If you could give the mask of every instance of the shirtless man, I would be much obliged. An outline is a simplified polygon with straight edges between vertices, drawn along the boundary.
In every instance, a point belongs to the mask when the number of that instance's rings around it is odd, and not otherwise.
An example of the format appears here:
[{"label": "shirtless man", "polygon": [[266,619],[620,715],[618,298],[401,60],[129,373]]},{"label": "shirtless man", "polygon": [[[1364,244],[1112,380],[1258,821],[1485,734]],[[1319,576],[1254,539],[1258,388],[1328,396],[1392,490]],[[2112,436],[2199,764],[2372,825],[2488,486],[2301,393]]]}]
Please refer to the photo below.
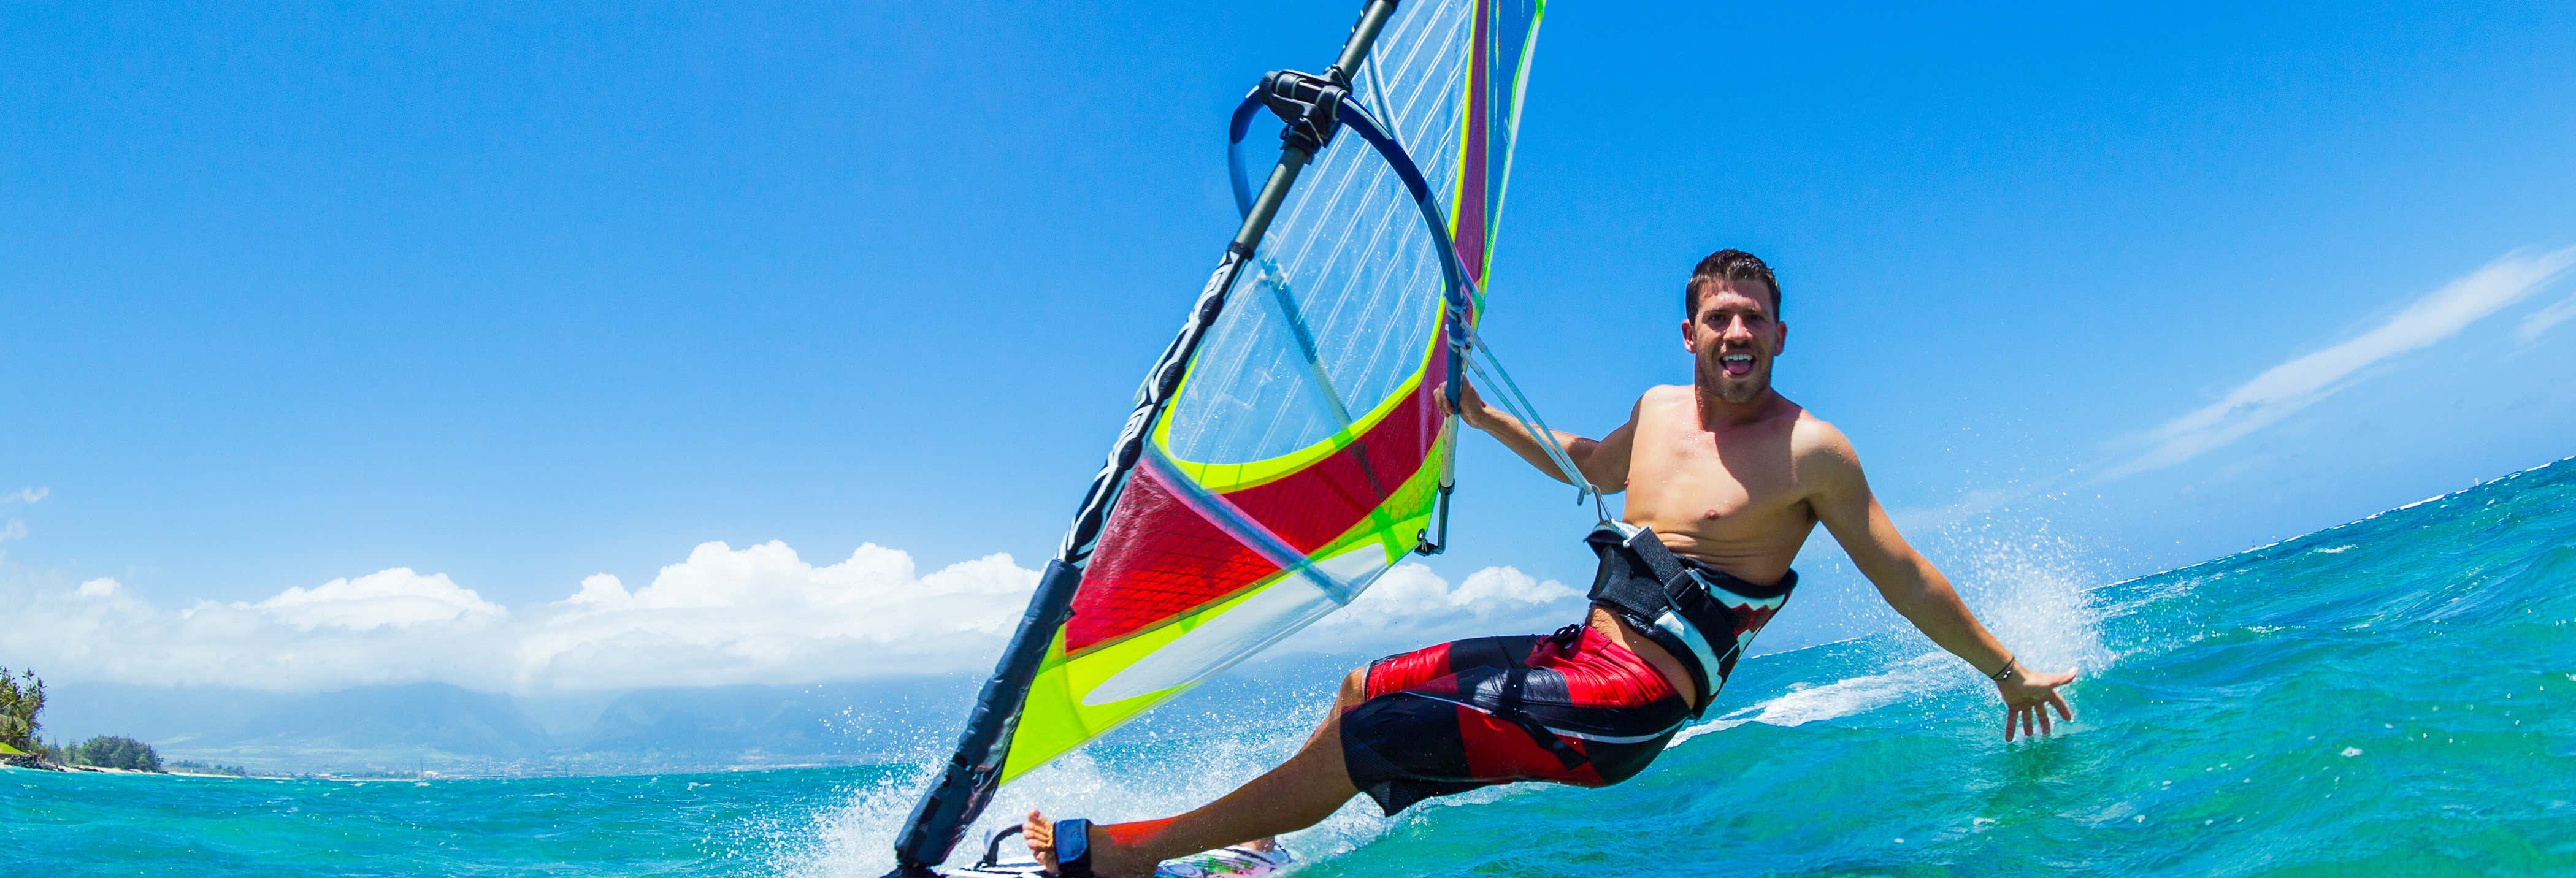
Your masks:
[{"label": "shirtless man", "polygon": [[[1890,605],[1939,645],[1993,680],[2006,709],[2005,737],[2052,731],[2048,709],[2073,719],[2058,689],[2075,675],[2026,670],[1970,613],[1942,574],[1905,541],[1872,495],[1851,444],[1837,429],[1771,389],[1772,363],[1786,346],[1778,283],[1766,265],[1748,253],[1725,249],[1702,260],[1685,286],[1683,340],[1694,361],[1693,385],[1655,387],[1640,397],[1628,422],[1598,441],[1556,430],[1554,437],[1589,483],[1628,494],[1621,524],[1606,524],[1588,540],[1603,559],[1587,620],[1548,636],[1473,638],[1383,659],[1346,677],[1334,707],[1297,755],[1207,806],[1172,818],[1101,826],[1028,814],[1023,833],[1040,862],[1061,875],[1149,875],[1161,860],[1312,826],[1364,791],[1390,815],[1423,798],[1529,779],[1600,787],[1635,775],[1708,703],[1755,633],[1785,601],[1797,578],[1789,566],[1816,524],[1823,524]],[[1551,476],[1564,479],[1529,426],[1462,389],[1460,416]]]}]

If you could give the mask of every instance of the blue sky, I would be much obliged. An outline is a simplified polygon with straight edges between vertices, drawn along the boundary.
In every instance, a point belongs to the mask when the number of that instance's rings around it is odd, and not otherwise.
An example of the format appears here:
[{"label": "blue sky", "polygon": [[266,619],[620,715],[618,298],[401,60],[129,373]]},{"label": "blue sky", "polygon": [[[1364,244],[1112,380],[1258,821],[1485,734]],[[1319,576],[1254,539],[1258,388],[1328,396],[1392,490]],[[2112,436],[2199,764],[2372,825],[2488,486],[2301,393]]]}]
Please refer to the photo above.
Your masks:
[{"label": "blue sky", "polygon": [[[649,5],[609,11],[530,5],[220,7],[61,4],[19,9],[0,42],[0,338],[11,396],[0,434],[0,599],[56,613],[82,584],[170,624],[188,606],[255,607],[313,632],[335,623],[294,613],[331,594],[402,598],[379,635],[422,619],[527,618],[577,592],[624,600],[713,540],[740,551],[775,539],[821,567],[869,543],[906,555],[905,583],[1001,552],[1031,569],[1049,552],[1136,385],[1233,229],[1221,151],[1223,113],[1265,69],[1322,66],[1350,23],[1353,4]],[[2210,558],[2575,453],[2576,82],[2564,64],[2576,17],[2549,3],[2421,10],[2333,5],[1967,12],[1565,2],[1550,10],[1533,71],[1484,332],[1556,425],[1597,435],[1649,384],[1688,380],[1677,342],[1678,285],[1699,255],[1729,245],[1763,254],[1782,275],[1791,340],[1778,383],[1856,439],[1882,498],[1956,577],[2001,551],[2091,582]],[[1571,495],[1482,442],[1465,456],[1454,552],[1429,568],[1446,583],[1495,565],[1570,583],[1589,575]],[[96,659],[61,639],[0,643],[0,663]],[[1849,603],[1815,616],[1810,638],[1873,622]],[[1820,538],[1810,568],[1859,592]],[[1009,592],[1009,566],[965,595]],[[755,601],[739,582],[705,601]]]}]

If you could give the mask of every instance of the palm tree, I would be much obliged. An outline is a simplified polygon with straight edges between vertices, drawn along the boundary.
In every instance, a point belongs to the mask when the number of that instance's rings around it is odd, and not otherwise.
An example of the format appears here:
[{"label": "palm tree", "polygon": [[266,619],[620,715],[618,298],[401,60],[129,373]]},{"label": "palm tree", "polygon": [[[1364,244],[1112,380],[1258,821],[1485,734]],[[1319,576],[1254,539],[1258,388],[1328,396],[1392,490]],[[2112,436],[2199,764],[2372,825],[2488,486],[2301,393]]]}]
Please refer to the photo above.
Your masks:
[{"label": "palm tree", "polygon": [[41,727],[37,718],[44,705],[45,696],[43,684],[30,669],[14,677],[6,667],[0,667],[0,745],[22,753],[36,746],[36,736]]}]

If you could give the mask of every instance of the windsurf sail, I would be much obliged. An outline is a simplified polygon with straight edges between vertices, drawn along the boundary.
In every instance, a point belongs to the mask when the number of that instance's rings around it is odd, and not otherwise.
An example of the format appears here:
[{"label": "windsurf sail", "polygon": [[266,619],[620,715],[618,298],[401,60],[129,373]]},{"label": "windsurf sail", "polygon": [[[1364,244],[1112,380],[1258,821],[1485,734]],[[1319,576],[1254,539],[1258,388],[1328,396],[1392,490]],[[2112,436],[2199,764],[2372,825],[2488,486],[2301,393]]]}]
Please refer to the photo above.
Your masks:
[{"label": "windsurf sail", "polygon": [[[1409,552],[1437,553],[1445,541],[1458,376],[1471,357],[1542,0],[1373,0],[1333,64],[1322,73],[1272,72],[1232,117],[1229,158],[1243,223],[1180,331],[1141,385],[1131,414],[975,709],[955,756],[922,799],[897,844],[898,874],[925,875],[948,854],[999,783],[1028,772],[1347,604]],[[1239,145],[1264,109],[1283,123],[1278,160],[1258,187],[1245,176]]]}]

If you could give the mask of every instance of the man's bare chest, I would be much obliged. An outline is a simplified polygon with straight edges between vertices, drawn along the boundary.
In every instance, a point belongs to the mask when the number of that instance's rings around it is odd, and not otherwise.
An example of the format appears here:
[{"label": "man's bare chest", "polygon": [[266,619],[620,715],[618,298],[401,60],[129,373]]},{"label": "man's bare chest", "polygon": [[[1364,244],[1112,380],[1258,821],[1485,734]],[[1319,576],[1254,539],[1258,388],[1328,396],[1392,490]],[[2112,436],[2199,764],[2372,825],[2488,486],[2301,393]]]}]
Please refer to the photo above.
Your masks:
[{"label": "man's bare chest", "polygon": [[1711,536],[1752,536],[1738,529],[1767,530],[1803,513],[1786,429],[1750,429],[1738,432],[1712,432],[1690,422],[1667,423],[1641,423],[1630,461],[1628,493],[1631,512],[1652,511],[1656,519],[1676,524],[1689,520],[1695,529]]}]

